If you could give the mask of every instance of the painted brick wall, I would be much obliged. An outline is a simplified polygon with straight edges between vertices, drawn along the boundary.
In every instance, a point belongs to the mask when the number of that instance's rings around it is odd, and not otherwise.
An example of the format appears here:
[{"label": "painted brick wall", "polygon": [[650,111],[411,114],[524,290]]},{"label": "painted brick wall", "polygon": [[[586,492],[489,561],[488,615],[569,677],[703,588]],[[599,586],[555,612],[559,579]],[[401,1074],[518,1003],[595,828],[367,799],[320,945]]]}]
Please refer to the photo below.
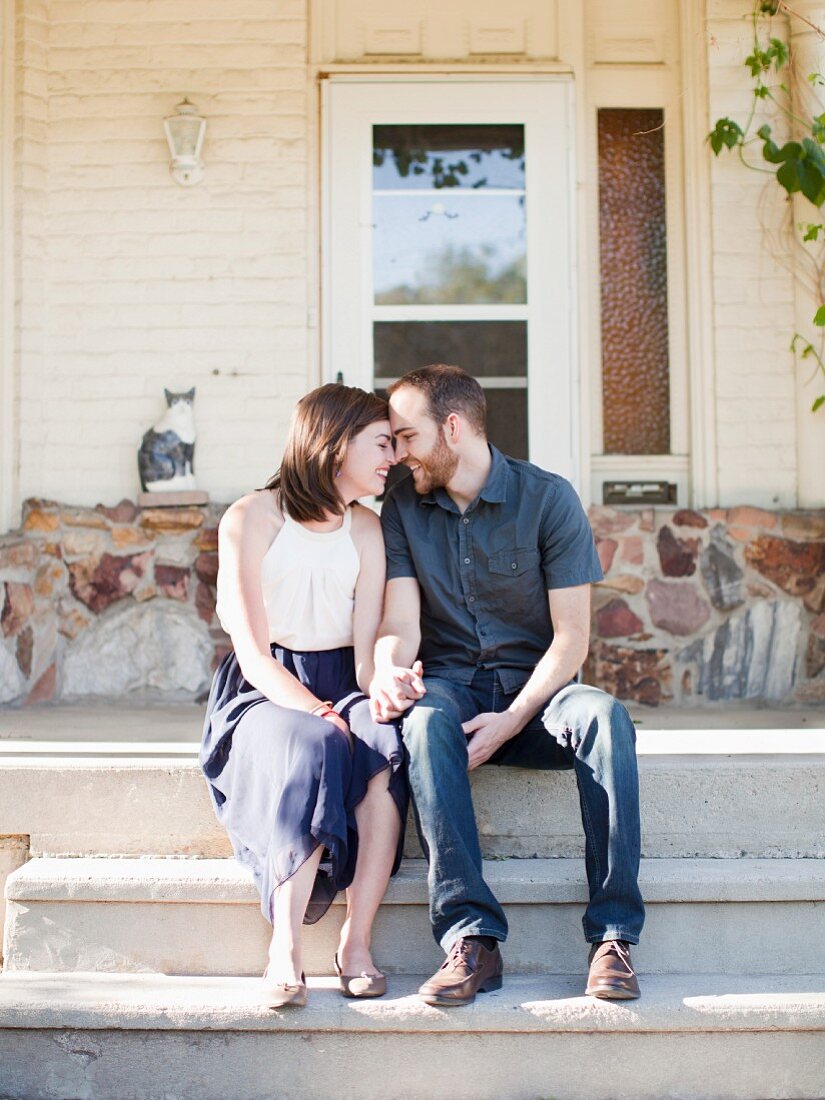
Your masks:
[{"label": "painted brick wall", "polygon": [[[722,155],[712,163],[712,200],[719,485],[722,506],[748,502],[765,507],[794,506],[796,499],[796,430],[794,362],[788,346],[795,326],[793,281],[790,276],[763,241],[763,225],[774,242],[781,237],[783,219],[788,217],[788,205],[779,196],[777,186],[761,174],[747,171],[734,156]],[[711,122],[726,115],[744,124],[752,99],[750,79],[743,63],[751,48],[750,5],[739,0],[708,0],[709,99]],[[787,26],[777,18],[774,31],[787,38]]]},{"label": "painted brick wall", "polygon": [[37,427],[44,419],[42,400],[45,390],[45,340],[46,336],[45,259],[48,192],[47,155],[48,63],[47,55],[48,19],[45,3],[33,2],[18,6],[15,31],[17,39],[15,146],[15,214],[16,298],[15,414],[19,419],[19,441],[26,454],[26,473],[30,484],[43,485],[42,451],[37,442]]},{"label": "painted brick wall", "polygon": [[[307,332],[308,240],[306,17],[305,0],[162,0],[60,0],[28,4],[19,23],[19,57],[27,88],[21,89],[20,236],[24,304],[21,316],[21,495],[44,495],[89,504],[133,496],[137,487],[135,453],[143,432],[163,411],[162,389],[197,387],[197,475],[216,499],[229,499],[271,474],[292,405],[311,382]],[[205,181],[193,189],[180,188],[170,179],[162,119],[186,93],[208,119]]]}]

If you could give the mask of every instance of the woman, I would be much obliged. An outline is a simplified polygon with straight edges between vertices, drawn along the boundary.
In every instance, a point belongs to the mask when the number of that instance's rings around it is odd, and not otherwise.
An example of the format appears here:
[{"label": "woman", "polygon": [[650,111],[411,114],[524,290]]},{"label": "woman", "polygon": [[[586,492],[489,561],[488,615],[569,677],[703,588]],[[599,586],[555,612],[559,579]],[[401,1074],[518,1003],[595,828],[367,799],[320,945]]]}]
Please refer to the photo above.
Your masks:
[{"label": "woman", "polygon": [[374,723],[365,693],[372,676],[372,652],[382,610],[385,564],[379,518],[357,498],[382,492],[393,457],[386,402],[359,389],[326,384],[300,400],[294,414],[280,469],[263,490],[240,498],[226,511],[219,528],[218,614],[235,647],[218,668],[211,688],[200,759],[219,819],[227,829],[237,858],[252,868],[264,915],[274,925],[264,983],[270,1007],[306,1004],[300,924],[318,921],[340,888],[347,888],[347,912],[334,962],[345,996],[381,996],[387,981],[373,963],[370,950],[371,925],[390,876],[399,866],[408,799],[400,737],[395,726]]}]

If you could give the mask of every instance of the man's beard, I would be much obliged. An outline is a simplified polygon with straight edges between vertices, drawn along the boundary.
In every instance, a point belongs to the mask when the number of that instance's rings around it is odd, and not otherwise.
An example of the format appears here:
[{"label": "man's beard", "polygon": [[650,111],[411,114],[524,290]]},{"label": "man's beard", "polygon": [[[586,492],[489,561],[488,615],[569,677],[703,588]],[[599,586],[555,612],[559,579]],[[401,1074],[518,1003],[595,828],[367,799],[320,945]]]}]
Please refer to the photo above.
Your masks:
[{"label": "man's beard", "polygon": [[418,459],[419,467],[419,474],[414,479],[414,486],[417,493],[423,495],[437,488],[442,488],[446,486],[452,477],[458,465],[458,458],[451,450],[441,435],[424,460]]}]

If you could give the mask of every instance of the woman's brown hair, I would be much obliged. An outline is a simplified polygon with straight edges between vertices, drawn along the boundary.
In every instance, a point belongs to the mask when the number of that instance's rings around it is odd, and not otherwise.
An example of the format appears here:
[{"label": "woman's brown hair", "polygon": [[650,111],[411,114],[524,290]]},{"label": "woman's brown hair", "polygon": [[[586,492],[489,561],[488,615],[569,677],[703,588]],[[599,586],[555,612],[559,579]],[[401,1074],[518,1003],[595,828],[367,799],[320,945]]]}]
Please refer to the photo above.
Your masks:
[{"label": "woman's brown hair", "polygon": [[361,389],[337,384],[327,384],[312,391],[301,399],[294,410],[280,468],[264,487],[277,493],[280,505],[297,521],[325,520],[327,513],[342,514],[346,507],[335,487],[335,476],[350,441],[371,423],[388,418],[388,407],[386,401]]}]

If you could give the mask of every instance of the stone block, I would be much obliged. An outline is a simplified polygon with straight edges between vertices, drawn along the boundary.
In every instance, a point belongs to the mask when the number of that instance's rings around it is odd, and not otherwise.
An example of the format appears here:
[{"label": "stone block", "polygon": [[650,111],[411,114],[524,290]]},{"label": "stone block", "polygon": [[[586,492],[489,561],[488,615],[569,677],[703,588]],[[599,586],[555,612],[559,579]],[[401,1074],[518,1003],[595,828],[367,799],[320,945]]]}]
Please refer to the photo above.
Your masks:
[{"label": "stone block", "polygon": [[186,602],[188,596],[189,570],[185,568],[172,565],[156,564],[155,569],[155,579],[159,593],[168,598]]},{"label": "stone block", "polygon": [[711,612],[708,604],[690,582],[666,582],[655,579],[648,583],[645,595],[654,625],[674,635],[685,636],[696,633],[708,620]]},{"label": "stone block", "polygon": [[195,571],[199,579],[205,584],[214,586],[217,581],[218,566],[219,564],[217,552],[201,552],[198,556],[195,563]]},{"label": "stone block", "polygon": [[113,603],[126,597],[136,589],[146,573],[151,559],[151,551],[135,555],[113,555],[105,552],[100,558],[88,558],[69,564],[70,584],[72,593],[95,614],[99,614]]},{"label": "stone block", "polygon": [[700,543],[700,539],[686,539],[676,538],[668,525],[660,529],[657,539],[657,547],[662,573],[669,577],[684,577],[694,575],[696,568],[696,560]]},{"label": "stone block", "polygon": [[0,570],[25,569],[34,568],[39,558],[39,548],[32,540],[19,540],[8,541],[0,540]]},{"label": "stone block", "polygon": [[589,683],[596,684],[622,700],[632,700],[654,706],[658,705],[669,693],[671,672],[665,649],[642,649],[611,645],[598,640],[592,647],[585,668],[585,680]]},{"label": "stone block", "polygon": [[152,509],[144,510],[141,514],[139,522],[142,527],[158,532],[169,534],[180,534],[190,532],[204,525],[204,512],[195,508],[171,508],[167,509]]},{"label": "stone block", "polygon": [[96,505],[96,510],[114,523],[121,524],[132,524],[140,511],[134,503],[124,498],[114,507],[107,507],[102,504]]},{"label": "stone block", "polygon": [[685,526],[697,528],[706,528],[708,525],[708,521],[702,514],[693,510],[685,509],[681,509],[676,512],[673,517],[673,523],[678,526]]},{"label": "stone block", "polygon": [[139,690],[198,692],[207,684],[213,647],[206,631],[192,611],[177,604],[150,602],[123,606],[90,626],[66,653],[63,672],[64,692],[68,695],[117,695]]},{"label": "stone block", "polygon": [[749,565],[790,595],[801,596],[811,592],[825,573],[825,541],[815,542],[799,542],[772,536],[760,536],[745,548],[745,559]]},{"label": "stone block", "polygon": [[595,614],[596,634],[602,638],[623,637],[638,633],[643,630],[644,624],[623,599],[613,599]]},{"label": "stone block", "polygon": [[606,577],[604,581],[598,583],[598,588],[605,588],[623,592],[632,595],[641,592],[645,586],[645,582],[641,577],[629,574],[620,574]]},{"label": "stone block", "polygon": [[683,656],[697,659],[699,667],[698,691],[712,700],[739,699],[760,699],[777,702],[788,698],[793,686],[798,642],[801,626],[801,610],[790,601],[774,602],[766,601],[728,619],[703,641],[695,643]]},{"label": "stone block", "polygon": [[13,581],[5,581],[4,585],[5,599],[0,617],[0,627],[5,637],[14,636],[20,631],[27,622],[34,608],[34,599],[31,585]]},{"label": "stone block", "polygon": [[795,512],[787,513],[782,516],[782,531],[785,536],[795,541],[816,540],[825,540],[825,511],[812,511],[810,512]]},{"label": "stone block", "polygon": [[760,508],[741,506],[727,510],[727,523],[732,526],[763,528],[767,530],[775,528],[777,521],[777,514]]},{"label": "stone block", "polygon": [[[28,838],[23,835],[0,835],[0,929],[4,929],[6,912],[5,891],[5,885],[7,877],[25,863],[28,858]],[[0,964],[3,960],[3,937],[0,935]]]},{"label": "stone block", "polygon": [[609,573],[618,544],[615,540],[603,538],[596,538],[596,547],[602,569],[605,574]]},{"label": "stone block", "polygon": [[701,555],[700,564],[702,575],[713,605],[719,610],[728,611],[742,604],[745,599],[743,586],[744,572],[736,561],[733,549],[726,539],[724,528],[717,524],[711,531],[710,542]]},{"label": "stone block", "polygon": [[29,705],[50,702],[55,698],[57,686],[57,665],[53,662],[38,679],[25,699],[25,703]]},{"label": "stone block", "polygon": [[16,656],[7,646],[0,642],[0,705],[17,700],[23,692],[25,687],[25,681]]},{"label": "stone block", "polygon": [[205,623],[211,624],[215,616],[216,598],[216,594],[215,589],[211,586],[199,581],[196,589],[195,600],[196,609],[199,616]]},{"label": "stone block", "polygon": [[633,513],[620,511],[611,507],[594,505],[588,510],[588,515],[594,534],[598,537],[610,536],[627,530],[637,522],[638,516]]},{"label": "stone block", "polygon": [[23,530],[36,533],[50,533],[58,530],[60,523],[59,516],[45,512],[38,508],[33,508],[28,514],[23,524]]}]

